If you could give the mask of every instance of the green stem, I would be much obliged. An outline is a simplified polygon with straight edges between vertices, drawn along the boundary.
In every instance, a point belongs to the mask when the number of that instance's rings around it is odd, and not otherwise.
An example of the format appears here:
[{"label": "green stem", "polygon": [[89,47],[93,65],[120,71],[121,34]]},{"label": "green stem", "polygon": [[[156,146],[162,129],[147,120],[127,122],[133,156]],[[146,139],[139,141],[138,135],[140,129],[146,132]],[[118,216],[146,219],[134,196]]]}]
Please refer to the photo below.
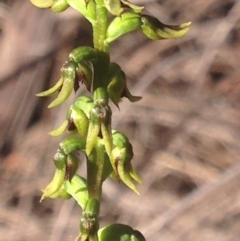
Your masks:
[{"label": "green stem", "polygon": [[108,45],[105,44],[106,34],[108,23],[108,14],[107,10],[104,6],[99,4],[100,5],[96,5],[96,21],[94,25],[93,23],[93,40],[94,48],[104,52],[108,52]]}]

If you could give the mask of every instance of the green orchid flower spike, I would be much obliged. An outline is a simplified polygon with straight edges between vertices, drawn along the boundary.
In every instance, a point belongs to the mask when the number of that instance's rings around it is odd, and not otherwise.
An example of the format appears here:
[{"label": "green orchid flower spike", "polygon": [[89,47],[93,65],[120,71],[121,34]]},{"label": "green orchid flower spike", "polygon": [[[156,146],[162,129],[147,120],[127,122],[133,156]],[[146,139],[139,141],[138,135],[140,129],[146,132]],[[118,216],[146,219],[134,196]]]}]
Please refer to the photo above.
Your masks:
[{"label": "green orchid flower spike", "polygon": [[[182,37],[188,32],[191,22],[187,22],[179,25],[172,25],[164,24],[154,17],[143,13],[144,7],[134,4],[127,0],[29,0],[36,6],[40,8],[47,8],[54,12],[62,12],[71,7],[84,16],[92,24],[93,36],[93,47],[87,46],[81,46],[72,50],[61,69],[61,75],[58,82],[54,86],[47,90],[37,94],[40,98],[56,94],[56,98],[51,102],[48,108],[56,107],[66,101],[72,93],[76,94],[80,86],[85,86],[90,96],[80,95],[68,109],[65,119],[58,128],[48,133],[53,136],[58,136],[64,133],[68,136],[61,142],[53,159],[56,168],[52,179],[44,190],[40,201],[49,198],[75,199],[82,211],[82,215],[80,221],[79,234],[75,241],[145,241],[144,236],[138,231],[129,226],[116,223],[99,229],[99,213],[102,196],[102,187],[105,180],[110,177],[122,182],[136,193],[140,194],[135,184],[141,183],[141,179],[134,170],[131,162],[134,155],[132,145],[126,136],[119,131],[112,129],[112,113],[110,99],[117,108],[124,97],[133,102],[138,101],[143,97],[133,96],[128,88],[126,76],[120,65],[111,61],[110,46],[114,41],[127,34],[136,30],[140,30],[149,38],[154,40],[171,39]],[[86,162],[86,177],[78,176],[79,158],[83,159],[79,152],[84,155]]]}]

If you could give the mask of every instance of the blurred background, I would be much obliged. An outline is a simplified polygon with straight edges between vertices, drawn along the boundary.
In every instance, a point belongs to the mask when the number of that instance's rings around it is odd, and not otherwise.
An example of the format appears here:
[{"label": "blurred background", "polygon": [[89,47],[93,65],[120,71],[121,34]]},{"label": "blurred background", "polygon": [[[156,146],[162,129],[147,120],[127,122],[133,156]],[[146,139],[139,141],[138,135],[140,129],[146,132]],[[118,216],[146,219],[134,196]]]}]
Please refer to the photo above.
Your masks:
[{"label": "blurred background", "polygon": [[[176,40],[150,41],[139,30],[124,37],[111,46],[112,60],[120,64],[128,77],[128,84],[133,94],[143,96],[142,100],[133,104],[124,99],[120,106],[120,111],[113,107],[113,127],[127,134],[133,145],[136,154],[132,163],[144,182],[139,187],[141,195],[137,195],[123,185],[111,180],[107,181],[104,185],[101,213],[101,225],[117,222],[128,224],[141,231],[149,241],[240,241],[240,60],[240,1],[236,0],[178,0],[136,0],[132,3],[145,5],[145,13],[153,15],[168,24],[179,24],[183,22],[192,21],[190,32],[184,37]],[[4,241],[24,241],[37,240],[60,241],[73,241],[78,232],[81,210],[73,200],[48,199],[39,204],[41,191],[53,177],[54,167],[52,158],[63,136],[56,138],[50,137],[47,133],[60,125],[64,120],[67,109],[77,96],[72,96],[67,102],[59,107],[49,110],[47,106],[53,98],[37,98],[35,94],[54,85],[59,78],[61,65],[67,60],[70,51],[80,45],[91,45],[91,27],[76,11],[70,9],[60,14],[38,9],[31,5],[30,1],[17,0],[1,0],[0,5],[0,179],[0,239]],[[79,169],[79,174],[85,175],[84,160]],[[86,93],[83,87],[77,94]]]}]

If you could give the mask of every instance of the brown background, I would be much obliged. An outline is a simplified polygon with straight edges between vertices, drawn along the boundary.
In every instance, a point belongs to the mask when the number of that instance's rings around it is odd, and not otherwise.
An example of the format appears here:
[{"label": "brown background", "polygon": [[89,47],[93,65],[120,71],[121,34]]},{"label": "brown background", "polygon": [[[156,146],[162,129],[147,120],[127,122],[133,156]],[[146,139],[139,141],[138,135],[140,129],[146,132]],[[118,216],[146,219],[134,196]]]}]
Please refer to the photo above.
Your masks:
[{"label": "brown background", "polygon": [[[178,40],[150,41],[139,31],[124,37],[112,45],[112,59],[121,65],[128,77],[131,93],[145,97],[140,102],[133,104],[125,100],[120,104],[121,112],[113,107],[114,115],[113,127],[127,134],[132,142],[135,153],[133,164],[143,179],[143,185],[139,186],[141,197],[135,195],[122,184],[109,180],[104,186],[101,220],[102,225],[114,222],[126,223],[142,231],[149,241],[240,241],[240,94],[240,1],[234,0],[181,0],[143,1],[135,0],[134,3],[144,4],[146,13],[154,15],[166,23],[177,24],[191,20],[193,24],[188,35]],[[74,201],[46,200],[40,204],[41,189],[51,180],[54,170],[52,157],[63,137],[53,138],[46,134],[63,122],[68,106],[75,100],[73,95],[64,105],[50,110],[46,108],[51,98],[42,99],[35,97],[36,93],[53,85],[59,79],[59,70],[71,50],[79,45],[91,44],[91,35],[90,26],[73,9],[60,14],[55,14],[48,10],[39,10],[32,6],[29,1],[0,1],[0,145],[1,151],[0,174],[0,241],[28,241],[33,240],[64,241],[72,241],[77,235],[81,211]],[[80,174],[85,175],[84,160],[79,170]],[[83,87],[79,94],[85,92]]]}]

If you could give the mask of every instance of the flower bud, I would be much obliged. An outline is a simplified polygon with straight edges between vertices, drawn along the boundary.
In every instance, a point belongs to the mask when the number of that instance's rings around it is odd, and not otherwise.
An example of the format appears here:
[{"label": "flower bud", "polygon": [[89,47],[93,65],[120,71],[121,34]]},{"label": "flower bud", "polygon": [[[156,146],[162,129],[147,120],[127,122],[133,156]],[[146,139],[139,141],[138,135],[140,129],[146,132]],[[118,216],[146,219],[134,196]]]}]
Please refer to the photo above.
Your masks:
[{"label": "flower bud", "polygon": [[86,142],[86,153],[88,156],[91,152],[94,146],[98,136],[100,132],[101,126],[101,107],[99,106],[94,106],[91,111],[90,114],[89,126],[88,131]]},{"label": "flower bud", "polygon": [[99,241],[141,241],[145,241],[145,239],[143,235],[138,231],[133,229],[130,226],[122,224],[115,223],[117,224],[112,224],[102,228],[98,231],[98,235]]},{"label": "flower bud", "polygon": [[191,24],[191,22],[187,22],[180,25],[168,25],[161,22],[156,18],[152,16],[146,15],[142,15],[141,19],[142,23],[141,27],[144,34],[149,38],[154,40],[167,39],[178,38],[184,36],[188,31]]},{"label": "flower bud", "polygon": [[46,198],[48,197],[51,198],[55,198],[59,195],[58,191],[59,191],[65,179],[66,171],[66,155],[63,153],[58,149],[57,153],[55,154],[53,159],[55,164],[56,168],[53,179],[52,180],[43,191],[43,194],[40,200],[40,202]]},{"label": "flower bud", "polygon": [[117,178],[121,179],[125,184],[135,192],[139,195],[139,192],[136,187],[133,181],[134,180],[140,183],[141,183],[141,179],[133,169],[131,162],[131,161],[133,157],[133,152],[131,143],[128,140],[126,136],[119,132],[115,131],[112,133],[114,147],[112,151],[110,161],[112,165],[114,171]]},{"label": "flower bud", "polygon": [[141,27],[141,15],[133,12],[123,12],[120,17],[115,17],[108,27],[107,32],[107,37],[105,41],[106,43],[110,43],[117,39],[118,38]]},{"label": "flower bud", "polygon": [[86,137],[88,132],[89,120],[84,111],[80,109],[75,106],[72,107],[71,117],[70,117],[80,136],[85,137]]},{"label": "flower bud", "polygon": [[72,136],[65,138],[59,145],[59,151],[65,155],[71,154],[72,152],[77,151],[83,151],[85,150],[86,142],[84,138],[80,136]]},{"label": "flower bud", "polygon": [[119,108],[118,104],[121,100],[121,98],[125,97],[129,99],[132,102],[134,102],[139,100],[143,97],[135,96],[131,95],[131,94],[128,89],[126,83],[126,78],[125,73],[124,73],[119,65],[113,62],[110,65],[108,73],[108,79],[109,85],[108,83],[107,89],[109,96],[109,97],[118,108]]},{"label": "flower bud", "polygon": [[75,81],[76,75],[76,63],[72,61],[67,61],[62,67],[61,69],[63,81],[63,83],[61,87],[61,89],[57,97],[48,107],[49,108],[51,108],[61,104],[62,103],[69,97],[72,92],[72,91],[74,88]]},{"label": "flower bud", "polygon": [[102,107],[101,124],[101,133],[103,140],[106,152],[109,157],[111,156],[112,148],[113,145],[112,140],[111,123],[112,112],[109,106],[105,106],[107,107]]},{"label": "flower bud", "polygon": [[107,89],[109,96],[109,97],[118,108],[119,108],[118,104],[121,100],[122,93],[125,88],[126,84],[126,81],[125,76],[121,68],[118,64],[114,63],[111,63],[109,68],[108,77],[107,76],[109,83]]}]

